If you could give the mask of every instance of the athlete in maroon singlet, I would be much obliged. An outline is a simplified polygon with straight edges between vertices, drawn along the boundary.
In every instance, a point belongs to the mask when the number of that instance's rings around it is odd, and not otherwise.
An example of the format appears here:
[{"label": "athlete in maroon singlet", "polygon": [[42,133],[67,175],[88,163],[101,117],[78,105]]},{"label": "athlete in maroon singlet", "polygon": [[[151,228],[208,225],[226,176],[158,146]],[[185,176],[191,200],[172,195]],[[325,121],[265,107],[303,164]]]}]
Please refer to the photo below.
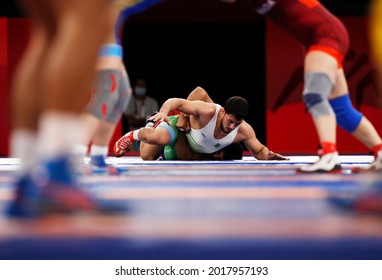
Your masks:
[{"label": "athlete in maroon singlet", "polygon": [[266,16],[280,27],[288,32],[298,40],[305,47],[307,51],[320,50],[329,54],[336,58],[340,66],[344,57],[348,50],[349,46],[349,37],[346,29],[340,20],[332,14],[316,0],[278,0],[274,1],[260,0],[250,0],[251,4],[258,13]]},{"label": "athlete in maroon singlet", "polygon": [[[361,113],[354,109],[349,98],[348,87],[342,66],[343,59],[348,50],[349,44],[349,37],[346,29],[340,20],[332,14],[317,0],[248,0],[253,9],[258,13],[265,16],[297,39],[305,47],[304,70],[304,83],[303,100],[313,119],[319,138],[321,148],[318,152],[320,158],[315,164],[301,167],[298,171],[305,172],[337,172],[341,170],[340,161],[336,146],[336,128],[337,124],[358,139],[374,153],[375,160],[368,169],[373,170],[382,169],[382,140],[373,126]],[[237,0],[222,0],[233,3]]]}]

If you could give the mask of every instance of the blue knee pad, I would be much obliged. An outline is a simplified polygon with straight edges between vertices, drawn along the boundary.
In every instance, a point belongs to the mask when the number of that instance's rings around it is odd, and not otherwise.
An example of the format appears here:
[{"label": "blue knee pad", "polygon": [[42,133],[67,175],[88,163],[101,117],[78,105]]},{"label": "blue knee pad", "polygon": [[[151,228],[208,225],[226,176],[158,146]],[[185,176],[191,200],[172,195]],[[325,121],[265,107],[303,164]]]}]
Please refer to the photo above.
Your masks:
[{"label": "blue knee pad", "polygon": [[350,98],[348,94],[347,95],[341,96],[333,99],[329,101],[335,113],[338,125],[346,131],[351,133],[355,131],[361,121],[363,115],[352,106]]},{"label": "blue knee pad", "polygon": [[170,143],[167,145],[174,145],[177,139],[179,133],[179,129],[176,126],[178,120],[178,116],[169,116],[169,121],[170,119],[171,126],[169,125],[165,122],[161,122],[158,126],[158,127],[162,127],[166,129],[170,134]]}]

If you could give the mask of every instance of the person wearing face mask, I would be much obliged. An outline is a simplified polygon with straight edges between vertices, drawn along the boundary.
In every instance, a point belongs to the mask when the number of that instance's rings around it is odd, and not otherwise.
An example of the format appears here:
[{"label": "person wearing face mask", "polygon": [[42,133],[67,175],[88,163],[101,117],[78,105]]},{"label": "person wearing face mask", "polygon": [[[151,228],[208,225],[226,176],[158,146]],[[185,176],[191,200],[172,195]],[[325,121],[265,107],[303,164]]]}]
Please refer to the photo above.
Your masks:
[{"label": "person wearing face mask", "polygon": [[[147,95],[147,84],[145,79],[141,78],[136,80],[134,87],[132,99],[126,108],[123,113],[125,122],[129,125],[129,130],[135,130],[145,126],[146,122],[146,117],[154,112],[159,110],[159,106],[157,100],[152,97]],[[133,143],[136,144],[132,147],[131,151],[139,151],[139,143]]]}]

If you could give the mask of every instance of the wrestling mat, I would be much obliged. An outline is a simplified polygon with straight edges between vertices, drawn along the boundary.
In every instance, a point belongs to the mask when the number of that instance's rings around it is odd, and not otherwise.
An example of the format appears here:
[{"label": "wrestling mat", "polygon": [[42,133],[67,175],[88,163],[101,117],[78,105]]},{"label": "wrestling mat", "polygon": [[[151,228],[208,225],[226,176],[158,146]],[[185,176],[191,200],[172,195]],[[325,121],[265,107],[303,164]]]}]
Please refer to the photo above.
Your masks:
[{"label": "wrestling mat", "polygon": [[120,158],[111,157],[107,160],[123,172],[114,176],[96,169],[92,175],[81,175],[80,180],[84,188],[97,198],[113,203],[120,203],[128,207],[125,212],[111,215],[85,214],[51,216],[34,220],[9,219],[5,214],[5,209],[13,194],[13,182],[19,162],[15,158],[0,158],[0,259],[27,259],[58,260],[74,259],[104,260],[113,259],[155,260],[242,259],[280,260],[357,259],[382,259],[382,215],[360,213],[349,209],[344,209],[332,203],[329,198],[334,194],[354,195],[370,185],[382,181],[382,174],[353,174],[349,168],[366,166],[372,160],[372,156],[341,156],[344,168],[343,174],[296,174],[296,168],[303,164],[311,163],[317,160],[316,156],[290,157],[290,161],[257,161],[250,156],[238,161],[143,161],[134,155]]}]

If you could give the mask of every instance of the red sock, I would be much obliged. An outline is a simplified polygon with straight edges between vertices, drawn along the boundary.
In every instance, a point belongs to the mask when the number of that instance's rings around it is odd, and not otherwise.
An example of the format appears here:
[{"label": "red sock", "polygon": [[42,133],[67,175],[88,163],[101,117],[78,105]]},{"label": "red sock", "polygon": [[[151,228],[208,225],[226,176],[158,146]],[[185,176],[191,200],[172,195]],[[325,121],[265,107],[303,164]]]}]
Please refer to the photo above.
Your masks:
[{"label": "red sock", "polygon": [[378,152],[382,150],[382,144],[377,144],[379,145],[376,145],[370,148],[370,149],[372,152],[375,158],[377,158],[378,154]]},{"label": "red sock", "polygon": [[330,153],[333,153],[337,151],[336,147],[336,143],[328,142],[321,142],[321,148],[318,152],[318,155],[322,155]]}]

